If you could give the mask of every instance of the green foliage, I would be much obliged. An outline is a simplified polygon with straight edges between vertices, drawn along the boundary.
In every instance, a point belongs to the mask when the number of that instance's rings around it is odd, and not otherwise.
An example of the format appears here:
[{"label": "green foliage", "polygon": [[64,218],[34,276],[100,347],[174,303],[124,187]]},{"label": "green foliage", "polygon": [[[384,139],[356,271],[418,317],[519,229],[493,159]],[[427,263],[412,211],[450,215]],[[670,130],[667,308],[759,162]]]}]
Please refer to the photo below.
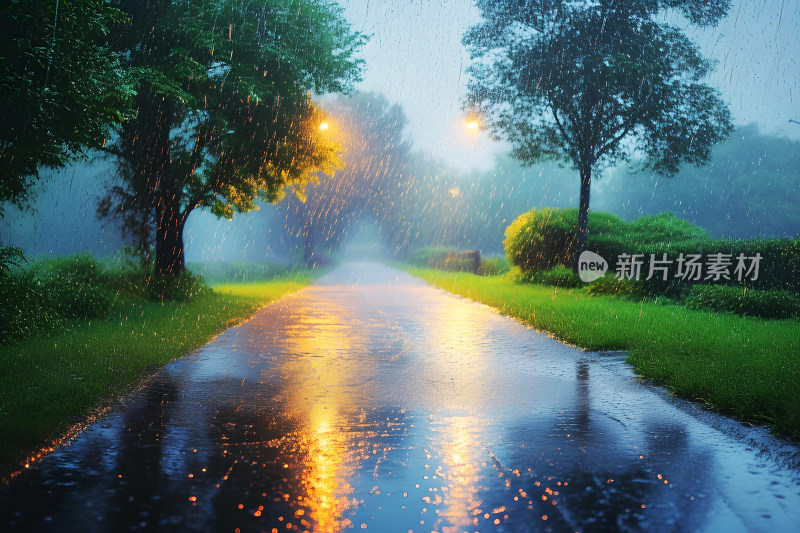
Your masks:
[{"label": "green foliage", "polygon": [[529,284],[539,284],[543,285],[570,288],[580,287],[584,285],[583,281],[571,269],[562,265],[558,265],[546,270],[529,270],[525,271],[515,266],[511,271],[511,279],[518,283]]},{"label": "green foliage", "polygon": [[481,118],[491,133],[512,143],[514,156],[526,165],[550,159],[567,163],[580,173],[578,239],[570,245],[578,254],[587,249],[590,189],[594,170],[637,156],[643,158],[642,166],[660,174],[674,175],[684,161],[698,166],[708,162],[712,145],[728,136],[733,129],[731,113],[717,90],[701,82],[713,65],[701,56],[698,49],[678,28],[664,21],[664,12],[680,11],[693,25],[715,25],[727,12],[730,0],[706,0],[698,6],[696,2],[622,0],[614,2],[575,2],[564,0],[541,2],[508,2],[504,0],[478,0],[483,20],[465,33],[463,40],[472,57],[467,108]]},{"label": "green foliage", "polygon": [[5,277],[0,285],[0,344],[5,344],[23,338],[31,337],[41,332],[63,327],[65,319],[58,314],[49,295],[45,293],[41,284],[32,276],[26,273],[14,273]]},{"label": "green foliage", "polygon": [[410,265],[437,269],[440,270],[456,272],[475,272],[479,270],[481,265],[480,252],[474,251],[462,251],[439,247],[432,247],[430,248],[422,248],[415,251],[407,261]]},{"label": "green foliage", "polygon": [[103,270],[103,265],[91,255],[86,253],[77,253],[38,261],[31,266],[31,273],[41,281],[60,283],[64,285],[81,284],[92,284],[97,282]]},{"label": "green foliage", "polygon": [[183,271],[177,274],[159,275],[153,275],[147,281],[147,295],[149,300],[164,301],[174,301],[183,302],[190,301],[208,294],[212,291],[203,281],[201,277],[192,275],[191,273]]},{"label": "green foliage", "polygon": [[562,209],[544,208],[534,209],[518,217],[506,230],[504,244],[506,254],[511,264],[520,267],[523,271],[534,270],[546,270],[557,265],[570,264],[577,250],[577,220],[578,210],[574,208]]},{"label": "green foliage", "polygon": [[16,271],[7,276],[0,288],[0,343],[5,343],[27,337],[37,333],[61,328],[70,320],[105,316],[111,308],[113,298],[111,293],[100,284],[101,269],[94,258],[83,253],[54,259],[36,262],[26,271]]},{"label": "green foliage", "polygon": [[[742,253],[747,259],[761,255],[758,279],[747,279],[748,286],[760,289],[800,290],[800,239],[760,238],[738,240],[726,239],[711,239],[706,231],[670,213],[647,216],[628,222],[608,213],[589,212],[590,235],[588,248],[608,260],[610,272],[617,270],[617,258],[623,254],[642,254],[648,262],[652,253],[659,259],[666,253],[667,258],[676,261],[680,255],[700,254],[704,257],[714,254],[729,254],[733,263]],[[577,249],[577,208],[560,209],[545,208],[532,210],[517,218],[507,229],[504,243],[509,261],[524,271],[545,270],[559,264],[571,264]],[[648,293],[678,296],[688,283],[709,283],[709,280],[681,281],[671,274],[666,282],[656,276],[645,282]],[[730,280],[721,280],[722,283],[737,284],[738,280],[732,275]],[[642,272],[642,279],[647,278],[647,272]]]},{"label": "green foliage", "polygon": [[635,299],[639,299],[647,294],[644,284],[640,280],[623,278],[619,279],[614,275],[607,274],[591,283],[586,291],[591,295],[608,295],[625,297]]},{"label": "green foliage", "polygon": [[658,20],[663,11],[677,8],[692,24],[713,25],[726,15],[728,0],[711,0],[701,3],[678,3],[667,0],[648,2],[629,0],[611,3],[579,3],[564,1],[534,3],[511,3],[494,0],[481,0],[477,3],[484,19],[465,33],[463,40],[472,58],[469,104],[482,114],[489,128],[512,142],[516,158],[530,162],[546,159],[561,159],[580,169],[627,158],[634,149],[645,153],[650,169],[669,174],[677,171],[679,162],[706,163],[712,144],[728,135],[732,129],[730,112],[716,90],[700,83],[712,67],[700,54],[696,46],[673,26]]},{"label": "green foliage", "polygon": [[[674,260],[681,254],[700,254],[704,257],[713,254],[729,254],[735,264],[737,257],[741,254],[747,257],[761,256],[758,279],[746,279],[747,286],[751,288],[789,290],[796,292],[800,291],[800,268],[798,239],[760,237],[751,239],[698,239],[690,238],[684,241],[659,242],[625,245],[623,240],[604,247],[599,240],[595,246],[599,253],[610,260],[610,269],[615,268],[613,262],[620,251],[629,253],[654,254],[658,257],[665,253]],[[657,280],[649,280],[648,284],[654,292],[670,291],[681,283],[666,284]],[[730,280],[711,281],[703,279],[691,283],[724,283],[736,285],[740,282],[732,275]]]},{"label": "green foliage", "polygon": [[[137,115],[122,126],[117,142],[107,150],[118,157],[123,182],[107,197],[112,205],[102,207],[125,225],[156,224],[156,271],[162,274],[179,272],[184,269],[182,232],[190,211],[201,208],[225,218],[257,208],[256,200],[278,202],[289,188],[302,197],[308,184],[317,182],[319,172],[331,175],[340,165],[337,145],[317,129],[324,116],[310,99],[310,93],[348,90],[358,79],[364,62],[354,56],[366,39],[361,33],[351,31],[340,6],[326,0],[267,0],[255,3],[244,0],[199,0],[189,10],[182,4],[164,0],[147,3],[117,2],[131,18],[112,38],[112,45],[125,59],[125,67],[135,74]],[[132,209],[142,212],[142,217],[118,216]],[[116,209],[124,200],[129,204],[124,210]],[[129,232],[141,236],[147,234],[137,230]]]},{"label": "green foliage", "polygon": [[0,246],[0,281],[9,276],[14,268],[21,268],[26,261],[22,249],[14,246]]},{"label": "green foliage", "polygon": [[115,267],[104,264],[88,254],[75,254],[34,262],[27,270],[17,269],[6,274],[0,287],[0,344],[7,344],[39,334],[63,330],[76,320],[87,319],[98,319],[107,317],[123,302],[167,301],[188,302],[208,295],[210,291],[200,277],[185,273],[179,275],[157,276],[150,270],[143,270],[125,265]]},{"label": "green foliage", "polygon": [[121,70],[116,56],[102,45],[112,25],[123,21],[123,14],[100,0],[8,0],[0,4],[0,34],[4,36],[0,44],[0,109],[4,110],[0,135],[0,217],[3,213],[3,202],[10,202],[20,207],[27,207],[32,184],[38,179],[40,166],[61,167],[75,156],[85,156],[86,149],[102,147],[108,135],[108,124],[120,122],[125,103],[132,91]]},{"label": "green foliage", "polygon": [[744,287],[736,287],[717,285],[698,285],[692,287],[686,299],[686,304],[690,309],[708,310],[718,312],[730,312],[738,315],[771,319],[784,319],[800,316],[800,300],[796,294],[790,291],[745,289]]},{"label": "green foliage", "polygon": [[482,256],[480,268],[478,273],[487,276],[493,276],[508,273],[511,267],[506,257],[483,258]]},{"label": "green foliage", "polygon": [[[558,265],[571,265],[577,252],[578,208],[535,208],[515,219],[506,230],[504,245],[509,261],[523,270],[542,270]],[[665,213],[628,222],[612,214],[600,212],[589,212],[589,248],[609,259],[623,252],[632,253],[632,247],[645,247],[653,244],[686,242],[708,237],[706,232],[669,213]]]}]

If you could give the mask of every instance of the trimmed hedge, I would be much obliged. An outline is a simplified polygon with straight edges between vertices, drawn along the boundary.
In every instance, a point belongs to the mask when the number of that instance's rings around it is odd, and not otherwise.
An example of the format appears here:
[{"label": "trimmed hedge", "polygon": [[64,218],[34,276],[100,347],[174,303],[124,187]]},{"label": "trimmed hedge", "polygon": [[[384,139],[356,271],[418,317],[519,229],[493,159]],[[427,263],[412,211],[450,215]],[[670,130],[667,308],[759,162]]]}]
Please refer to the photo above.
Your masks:
[{"label": "trimmed hedge", "polygon": [[[750,275],[744,282],[751,288],[800,291],[800,239],[777,238],[731,239],[713,239],[702,229],[670,213],[647,216],[628,222],[608,213],[589,212],[589,225],[588,249],[597,253],[607,260],[610,272],[616,272],[618,258],[624,254],[644,254],[644,268],[641,277],[650,292],[657,294],[678,294],[691,284],[719,284],[736,285],[743,282],[733,275],[728,279],[705,279],[704,273],[699,280],[686,281],[675,278],[676,262],[680,255],[701,254],[704,262],[712,254],[729,254],[734,268],[741,253],[746,259],[761,255],[758,277],[754,281]],[[546,270],[558,265],[572,265],[577,248],[577,208],[558,209],[546,208],[532,210],[520,216],[507,228],[504,246],[510,262],[524,271]],[[658,260],[664,255],[674,262],[666,282],[657,276],[646,282],[646,267],[652,255]]]},{"label": "trimmed hedge", "polygon": [[789,291],[773,290],[759,290],[717,285],[698,285],[692,287],[686,299],[686,304],[689,308],[719,312],[730,312],[738,315],[771,319],[785,319],[795,317],[800,317],[800,300],[797,295]]},{"label": "trimmed hedge", "polygon": [[[551,268],[556,265],[571,265],[577,250],[578,208],[535,208],[516,219],[506,230],[504,244],[505,250],[510,262],[524,270],[541,270]],[[710,240],[708,232],[670,213],[647,216],[628,222],[613,214],[601,212],[589,212],[589,248],[599,253],[609,260],[622,253],[639,253],[640,248],[659,248]]]},{"label": "trimmed hedge", "polygon": [[584,283],[577,274],[567,267],[561,266],[557,266],[550,269],[542,271],[540,270],[524,271],[516,267],[512,272],[512,279],[519,283],[535,283],[543,285],[570,288],[582,287]]},{"label": "trimmed hedge", "polygon": [[634,279],[625,279],[627,278],[618,279],[615,275],[608,274],[596,280],[589,285],[587,292],[592,295],[610,295],[637,299],[647,295],[647,290],[642,281]]}]

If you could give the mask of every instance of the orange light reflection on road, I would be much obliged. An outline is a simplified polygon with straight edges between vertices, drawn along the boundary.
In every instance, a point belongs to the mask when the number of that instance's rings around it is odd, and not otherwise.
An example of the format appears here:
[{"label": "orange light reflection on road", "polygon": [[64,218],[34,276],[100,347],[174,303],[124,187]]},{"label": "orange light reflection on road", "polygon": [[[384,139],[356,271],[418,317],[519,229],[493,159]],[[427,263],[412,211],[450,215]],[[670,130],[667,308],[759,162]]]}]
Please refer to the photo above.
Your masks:
[{"label": "orange light reflection on road", "polygon": [[284,340],[289,355],[282,364],[281,373],[285,377],[288,413],[300,423],[297,438],[299,446],[297,460],[301,469],[302,494],[294,495],[305,509],[304,515],[295,517],[313,523],[312,531],[327,532],[341,531],[351,526],[350,521],[342,517],[358,504],[347,496],[353,491],[349,483],[359,463],[358,434],[350,431],[356,424],[351,415],[357,405],[370,405],[369,387],[355,385],[368,382],[375,370],[366,357],[366,340],[359,337],[357,332],[346,324],[347,309],[321,310],[309,307],[300,310]]},{"label": "orange light reflection on road", "polygon": [[447,482],[444,500],[445,508],[441,515],[449,521],[451,525],[443,528],[444,533],[459,532],[473,525],[474,512],[480,508],[481,502],[477,495],[479,491],[480,469],[479,458],[475,455],[479,452],[476,441],[475,428],[480,426],[473,417],[452,417],[445,421],[443,425],[447,434],[442,443],[442,455],[446,467],[445,474]]}]

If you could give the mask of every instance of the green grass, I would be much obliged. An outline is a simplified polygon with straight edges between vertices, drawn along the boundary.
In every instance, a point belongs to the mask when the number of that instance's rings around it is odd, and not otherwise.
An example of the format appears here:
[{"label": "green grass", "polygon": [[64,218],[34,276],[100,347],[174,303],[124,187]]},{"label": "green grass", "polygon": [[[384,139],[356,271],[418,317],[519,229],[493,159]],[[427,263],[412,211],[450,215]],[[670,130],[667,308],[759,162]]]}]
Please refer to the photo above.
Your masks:
[{"label": "green grass", "polygon": [[35,459],[38,452],[69,432],[72,427],[86,420],[104,404],[130,390],[132,386],[161,366],[205,344],[222,331],[246,318],[263,305],[310,283],[314,276],[308,272],[301,272],[262,282],[214,285],[215,290],[186,302],[153,302],[131,299],[116,302],[109,318],[71,322],[67,331],[0,347],[0,475],[7,476],[27,461]]},{"label": "green grass", "polygon": [[728,413],[747,421],[770,424],[776,433],[796,439],[800,436],[800,320],[765,320],[694,310],[675,305],[664,305],[648,301],[634,301],[608,296],[589,296],[584,289],[571,289],[515,284],[501,277],[482,277],[469,274],[410,268],[411,273],[438,287],[494,307],[568,343],[591,350],[625,350],[637,373],[666,387],[678,396],[702,402],[708,407]]}]

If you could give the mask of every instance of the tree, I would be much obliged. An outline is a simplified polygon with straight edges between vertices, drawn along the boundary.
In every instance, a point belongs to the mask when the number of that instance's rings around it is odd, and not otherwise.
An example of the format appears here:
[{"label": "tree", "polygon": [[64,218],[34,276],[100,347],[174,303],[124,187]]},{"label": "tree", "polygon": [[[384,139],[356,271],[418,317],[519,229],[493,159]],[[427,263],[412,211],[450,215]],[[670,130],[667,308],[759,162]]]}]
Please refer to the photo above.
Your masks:
[{"label": "tree", "polygon": [[570,163],[580,174],[577,257],[586,248],[591,180],[594,170],[634,156],[643,156],[643,167],[668,175],[676,174],[682,161],[698,165],[708,162],[711,145],[729,135],[732,129],[730,112],[716,91],[701,82],[712,66],[678,28],[657,19],[666,10],[675,10],[685,16],[688,24],[703,26],[716,24],[727,12],[730,0],[599,0],[595,1],[533,0],[525,3],[506,0],[477,0],[484,20],[468,30],[463,39],[473,59],[467,107],[483,117],[492,133],[511,142],[514,156],[526,164],[549,159]]},{"label": "tree", "polygon": [[282,198],[287,187],[302,197],[306,185],[316,180],[318,171],[331,174],[339,164],[335,145],[318,132],[317,125],[324,119],[308,94],[345,91],[359,78],[363,61],[354,57],[366,38],[351,31],[337,4],[323,0],[201,0],[189,3],[167,0],[120,0],[115,4],[131,18],[111,42],[122,54],[136,86],[135,117],[122,125],[117,140],[106,149],[118,158],[125,191],[138,200],[137,208],[154,211],[156,270],[159,274],[179,273],[184,269],[183,228],[191,211],[207,208],[217,215],[227,217],[256,208],[256,198],[274,202]]},{"label": "tree", "polygon": [[108,135],[108,124],[119,122],[129,91],[116,57],[103,43],[111,25],[123,20],[123,14],[107,5],[103,0],[10,0],[0,5],[0,33],[3,37],[0,47],[0,107],[3,111],[3,119],[0,123],[0,217],[3,213],[2,202],[10,202],[22,208],[27,206],[32,184],[38,179],[40,166],[61,167],[75,156],[85,156],[87,149],[101,147]]}]

